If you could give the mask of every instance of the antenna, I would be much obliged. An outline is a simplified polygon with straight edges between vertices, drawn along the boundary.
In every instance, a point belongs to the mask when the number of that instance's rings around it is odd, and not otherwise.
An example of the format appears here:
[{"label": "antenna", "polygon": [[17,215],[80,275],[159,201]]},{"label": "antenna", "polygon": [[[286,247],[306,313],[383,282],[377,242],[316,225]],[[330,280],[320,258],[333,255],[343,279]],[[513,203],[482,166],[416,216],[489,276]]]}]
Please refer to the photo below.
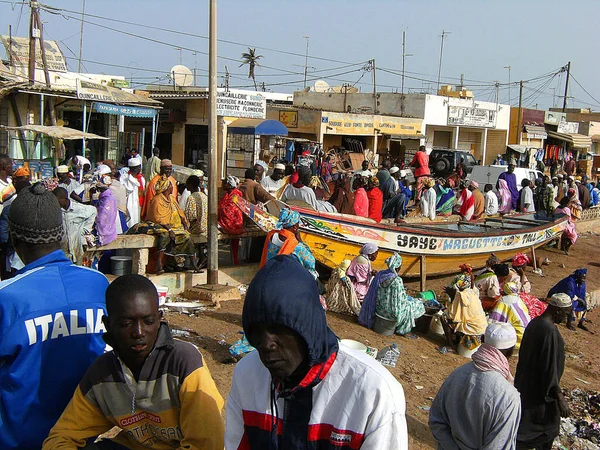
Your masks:
[{"label": "antenna", "polygon": [[180,87],[183,86],[191,86],[193,81],[193,75],[190,69],[183,65],[176,65],[170,70],[171,77],[175,85]]},{"label": "antenna", "polygon": [[511,104],[511,67],[510,65],[508,66],[504,66],[504,68],[508,70],[508,97],[509,97],[508,101],[509,107]]},{"label": "antenna", "polygon": [[405,73],[405,61],[406,57],[411,56],[413,56],[413,54],[407,54],[406,51],[406,31],[403,31],[402,36],[403,37],[402,42],[402,73],[401,90],[401,94],[404,95]]}]

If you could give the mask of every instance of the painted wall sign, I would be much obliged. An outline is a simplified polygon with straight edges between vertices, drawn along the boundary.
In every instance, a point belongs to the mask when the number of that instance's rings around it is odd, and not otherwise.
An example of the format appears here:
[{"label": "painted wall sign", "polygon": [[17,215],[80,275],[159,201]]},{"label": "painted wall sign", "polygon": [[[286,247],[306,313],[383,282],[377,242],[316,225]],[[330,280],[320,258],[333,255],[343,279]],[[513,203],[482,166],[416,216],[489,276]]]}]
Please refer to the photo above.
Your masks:
[{"label": "painted wall sign", "polygon": [[407,118],[385,116],[358,114],[352,114],[328,112],[323,112],[321,120],[324,134],[361,135],[374,135],[377,131],[379,134],[394,135],[420,135],[422,128],[422,120]]},{"label": "painted wall sign", "polygon": [[[8,56],[12,55],[13,64],[17,67],[27,68],[29,63],[29,38],[12,36],[12,44],[10,37],[4,35],[0,37]],[[48,67],[49,71],[63,72],[67,72],[67,66],[65,58],[57,42],[50,40],[45,40],[44,45]],[[36,44],[35,63],[37,69],[44,69],[39,41]]]},{"label": "painted wall sign", "polygon": [[298,128],[298,112],[293,110],[279,110],[279,121],[283,123],[287,128]]},{"label": "painted wall sign", "polygon": [[217,115],[219,116],[243,118],[266,119],[266,98],[259,93],[254,91],[230,90],[226,92],[218,92],[217,97]]},{"label": "painted wall sign", "polygon": [[95,103],[94,108],[97,112],[109,114],[114,115],[121,115],[129,117],[150,118],[154,117],[157,113],[156,109],[146,108],[142,108],[127,106],[122,106],[110,104],[102,103]]},{"label": "painted wall sign", "polygon": [[86,100],[106,102],[106,101],[110,102],[114,101],[113,97],[108,87],[101,84],[89,82],[77,78],[77,96],[79,99]]},{"label": "painted wall sign", "polygon": [[449,105],[448,108],[448,118],[447,122],[449,126],[462,126],[473,127],[494,128],[496,125],[496,117],[497,113],[495,110]]}]

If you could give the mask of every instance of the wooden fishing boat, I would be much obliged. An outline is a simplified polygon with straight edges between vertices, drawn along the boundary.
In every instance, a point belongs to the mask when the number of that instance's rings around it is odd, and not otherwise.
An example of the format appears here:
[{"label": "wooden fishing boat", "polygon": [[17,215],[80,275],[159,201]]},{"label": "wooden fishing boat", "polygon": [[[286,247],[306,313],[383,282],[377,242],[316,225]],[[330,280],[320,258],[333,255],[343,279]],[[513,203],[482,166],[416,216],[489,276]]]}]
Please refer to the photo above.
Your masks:
[{"label": "wooden fishing boat", "polygon": [[[561,235],[567,223],[567,216],[557,215],[550,218],[542,217],[532,213],[512,215],[501,218],[490,218],[473,222],[433,222],[417,224],[385,225],[357,216],[319,212],[293,205],[289,206],[301,214],[300,232],[302,239],[310,248],[317,261],[330,268],[335,268],[345,259],[352,259],[358,255],[361,247],[367,243],[376,244],[380,250],[377,258],[372,267],[377,270],[385,269],[385,259],[397,251],[403,258],[401,276],[416,277],[424,273],[428,275],[438,275],[456,273],[460,264],[469,263],[475,268],[483,267],[490,254],[494,253],[502,260],[508,260],[518,252],[524,252],[545,244]],[[266,231],[272,229],[275,218],[261,208],[239,199],[237,204],[244,213]],[[267,205],[271,213],[278,214],[272,205]]]}]

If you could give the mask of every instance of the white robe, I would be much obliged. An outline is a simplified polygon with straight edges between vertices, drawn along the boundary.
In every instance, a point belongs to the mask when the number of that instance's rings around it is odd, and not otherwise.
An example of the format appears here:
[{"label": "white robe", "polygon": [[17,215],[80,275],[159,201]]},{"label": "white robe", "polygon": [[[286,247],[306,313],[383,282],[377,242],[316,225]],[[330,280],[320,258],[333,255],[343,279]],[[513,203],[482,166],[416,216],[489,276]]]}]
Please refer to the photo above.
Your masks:
[{"label": "white robe", "polygon": [[423,216],[428,217],[431,221],[435,220],[436,214],[436,194],[434,188],[430,188],[423,191],[420,201],[420,205]]},{"label": "white robe", "polygon": [[138,191],[140,184],[136,178],[128,173],[122,175],[120,181],[127,193],[127,206],[129,217],[127,224],[130,228],[140,222],[140,213],[141,215],[139,200],[139,195]]}]

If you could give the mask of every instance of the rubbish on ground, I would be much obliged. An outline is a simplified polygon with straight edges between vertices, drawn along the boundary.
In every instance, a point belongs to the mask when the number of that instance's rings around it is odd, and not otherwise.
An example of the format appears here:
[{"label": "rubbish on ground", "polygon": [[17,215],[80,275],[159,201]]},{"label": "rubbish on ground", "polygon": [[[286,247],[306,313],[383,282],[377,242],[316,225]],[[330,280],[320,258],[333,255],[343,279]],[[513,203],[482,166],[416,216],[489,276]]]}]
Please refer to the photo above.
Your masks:
[{"label": "rubbish on ground", "polygon": [[218,344],[223,346],[227,346],[227,342],[223,339],[222,339],[218,341]]},{"label": "rubbish on ground", "polygon": [[374,347],[367,346],[366,352],[367,354],[368,355],[374,358],[376,358],[378,353],[378,349]]},{"label": "rubbish on ground", "polygon": [[575,378],[575,380],[579,381],[587,385],[592,384],[589,382],[579,378]]},{"label": "rubbish on ground", "polygon": [[181,337],[188,338],[190,337],[190,333],[186,331],[172,328],[171,331],[172,335],[175,337]]},{"label": "rubbish on ground", "polygon": [[248,287],[248,285],[243,284],[239,284],[237,288],[239,292],[241,295],[245,295],[247,291]]},{"label": "rubbish on ground", "polygon": [[247,340],[246,335],[241,332],[242,336],[239,340],[229,347],[229,353],[235,357],[240,357],[247,353],[248,353],[254,350],[254,347],[251,346]]},{"label": "rubbish on ground", "polygon": [[206,310],[206,307],[202,304],[198,302],[168,302],[162,305],[168,309],[168,310],[185,314],[191,314],[200,311]]},{"label": "rubbish on ground", "polygon": [[447,347],[445,346],[438,348],[439,353],[444,354],[446,354],[448,351]]},{"label": "rubbish on ground", "polygon": [[418,390],[423,390],[424,388],[424,386],[417,385],[414,387]]},{"label": "rubbish on ground", "polygon": [[398,359],[400,354],[400,351],[395,343],[384,348],[378,352],[377,359],[382,365],[395,368]]},{"label": "rubbish on ground", "polygon": [[430,407],[428,406],[418,406],[418,408],[424,411],[430,411]]},{"label": "rubbish on ground", "polygon": [[599,448],[600,440],[600,393],[593,391],[588,391],[579,388],[572,390],[563,390],[563,394],[567,401],[571,410],[571,417],[561,420],[560,435],[556,442],[560,448],[591,450]]},{"label": "rubbish on ground", "polygon": [[419,338],[416,334],[412,333],[408,333],[408,334],[403,335],[403,337],[414,340],[418,340]]}]

